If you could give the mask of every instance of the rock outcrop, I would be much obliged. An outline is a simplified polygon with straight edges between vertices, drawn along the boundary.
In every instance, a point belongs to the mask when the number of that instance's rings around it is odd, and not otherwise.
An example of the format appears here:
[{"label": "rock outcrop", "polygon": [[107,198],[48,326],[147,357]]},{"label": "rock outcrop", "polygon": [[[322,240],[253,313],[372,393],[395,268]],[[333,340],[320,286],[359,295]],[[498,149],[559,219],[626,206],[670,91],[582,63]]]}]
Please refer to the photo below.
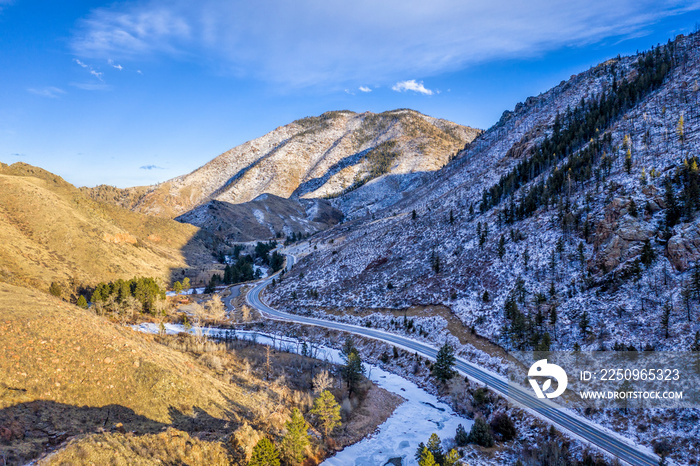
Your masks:
[{"label": "rock outcrop", "polygon": [[695,265],[700,261],[700,221],[696,220],[695,222],[681,225],[675,229],[675,233],[669,240],[667,246],[667,254],[670,261],[677,270],[683,272]]}]

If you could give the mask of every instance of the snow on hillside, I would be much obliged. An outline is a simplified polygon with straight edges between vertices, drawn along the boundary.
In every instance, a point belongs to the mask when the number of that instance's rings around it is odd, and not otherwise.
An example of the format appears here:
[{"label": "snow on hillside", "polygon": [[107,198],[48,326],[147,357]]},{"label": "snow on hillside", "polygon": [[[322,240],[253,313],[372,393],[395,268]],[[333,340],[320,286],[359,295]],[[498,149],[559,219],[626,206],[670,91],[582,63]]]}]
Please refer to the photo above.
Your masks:
[{"label": "snow on hillside", "polygon": [[[641,56],[616,58],[575,76],[540,96],[529,98],[512,112],[505,112],[499,123],[477,138],[446,169],[418,177],[407,192],[387,189],[386,181],[375,184],[382,202],[355,213],[350,220],[311,239],[311,250],[279,284],[267,293],[270,304],[291,312],[345,311],[351,321],[351,309],[381,312],[419,305],[443,305],[476,333],[508,349],[530,349],[544,345],[552,349],[624,349],[690,350],[700,326],[700,281],[696,266],[700,257],[700,230],[697,156],[700,152],[700,38],[696,33]],[[553,140],[557,115],[575,114],[583,98],[583,119],[602,95],[611,96],[626,83],[639,84],[635,79],[645,71],[638,59],[662,61],[666,52],[672,64],[661,85],[635,97],[619,98],[620,111],[607,126],[597,128],[596,135],[545,168],[481,213],[483,194],[511,175],[520,163],[535,156],[542,145]],[[509,217],[537,187],[557,180],[562,180],[559,190],[530,213]],[[667,435],[670,440],[688,438],[691,426],[680,423]],[[360,200],[372,199],[372,183],[353,194]],[[655,434],[638,434],[641,441],[651,443]],[[428,338],[442,339],[431,326]],[[588,154],[594,154],[593,163],[581,162]],[[690,448],[698,449],[697,437]]]}]

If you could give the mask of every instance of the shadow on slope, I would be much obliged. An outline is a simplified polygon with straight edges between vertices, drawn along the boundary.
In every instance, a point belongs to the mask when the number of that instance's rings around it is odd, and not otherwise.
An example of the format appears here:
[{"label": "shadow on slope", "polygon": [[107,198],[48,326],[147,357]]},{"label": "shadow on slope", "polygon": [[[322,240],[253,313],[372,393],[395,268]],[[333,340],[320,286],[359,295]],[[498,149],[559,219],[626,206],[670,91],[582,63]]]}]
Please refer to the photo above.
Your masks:
[{"label": "shadow on slope", "polygon": [[188,415],[172,405],[169,409],[170,422],[160,422],[138,414],[132,409],[116,403],[100,407],[78,406],[56,402],[51,400],[36,400],[11,406],[0,410],[0,442],[3,460],[9,465],[24,464],[37,458],[47,451],[59,448],[69,440],[76,436],[107,432],[135,435],[155,434],[173,428],[199,438],[220,439],[236,427],[230,421],[212,416],[203,409],[195,406]]},{"label": "shadow on slope", "polygon": [[252,201],[240,204],[235,204],[216,200],[210,201],[180,216],[176,220],[194,225],[209,233],[218,239],[229,243],[270,240],[294,233],[314,233],[328,228],[340,222],[343,214],[333,207],[330,202],[320,199],[286,199],[270,194],[262,194]]}]

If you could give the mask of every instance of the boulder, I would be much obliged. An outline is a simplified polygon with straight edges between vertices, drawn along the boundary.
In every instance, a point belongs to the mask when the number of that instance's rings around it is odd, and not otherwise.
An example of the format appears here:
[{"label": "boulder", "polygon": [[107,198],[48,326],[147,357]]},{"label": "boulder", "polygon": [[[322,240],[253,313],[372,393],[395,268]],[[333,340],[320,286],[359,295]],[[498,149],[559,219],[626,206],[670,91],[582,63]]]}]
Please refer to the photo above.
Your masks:
[{"label": "boulder", "polygon": [[643,243],[655,235],[656,230],[646,222],[637,217],[633,217],[629,212],[630,199],[616,198],[605,208],[604,218],[597,224],[594,242],[594,255],[589,265],[593,270],[607,272],[640,253]]},{"label": "boulder", "polygon": [[671,263],[678,271],[682,272],[694,266],[700,259],[700,219],[694,222],[681,225],[675,228],[673,236],[669,240],[667,246],[667,255]]}]

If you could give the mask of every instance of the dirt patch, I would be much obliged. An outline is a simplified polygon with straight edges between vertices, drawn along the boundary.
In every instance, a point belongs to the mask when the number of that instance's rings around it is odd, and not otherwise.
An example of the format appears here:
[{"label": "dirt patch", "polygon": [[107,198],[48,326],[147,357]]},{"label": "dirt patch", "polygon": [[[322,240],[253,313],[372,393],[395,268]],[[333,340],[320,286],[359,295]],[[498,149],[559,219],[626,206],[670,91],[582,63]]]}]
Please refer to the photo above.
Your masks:
[{"label": "dirt patch", "polygon": [[339,449],[354,444],[376,431],[377,427],[387,420],[397,407],[405,401],[401,397],[379,387],[373,384],[367,393],[362,403],[355,411],[352,416],[345,425],[342,433],[338,435],[336,439]]}]

